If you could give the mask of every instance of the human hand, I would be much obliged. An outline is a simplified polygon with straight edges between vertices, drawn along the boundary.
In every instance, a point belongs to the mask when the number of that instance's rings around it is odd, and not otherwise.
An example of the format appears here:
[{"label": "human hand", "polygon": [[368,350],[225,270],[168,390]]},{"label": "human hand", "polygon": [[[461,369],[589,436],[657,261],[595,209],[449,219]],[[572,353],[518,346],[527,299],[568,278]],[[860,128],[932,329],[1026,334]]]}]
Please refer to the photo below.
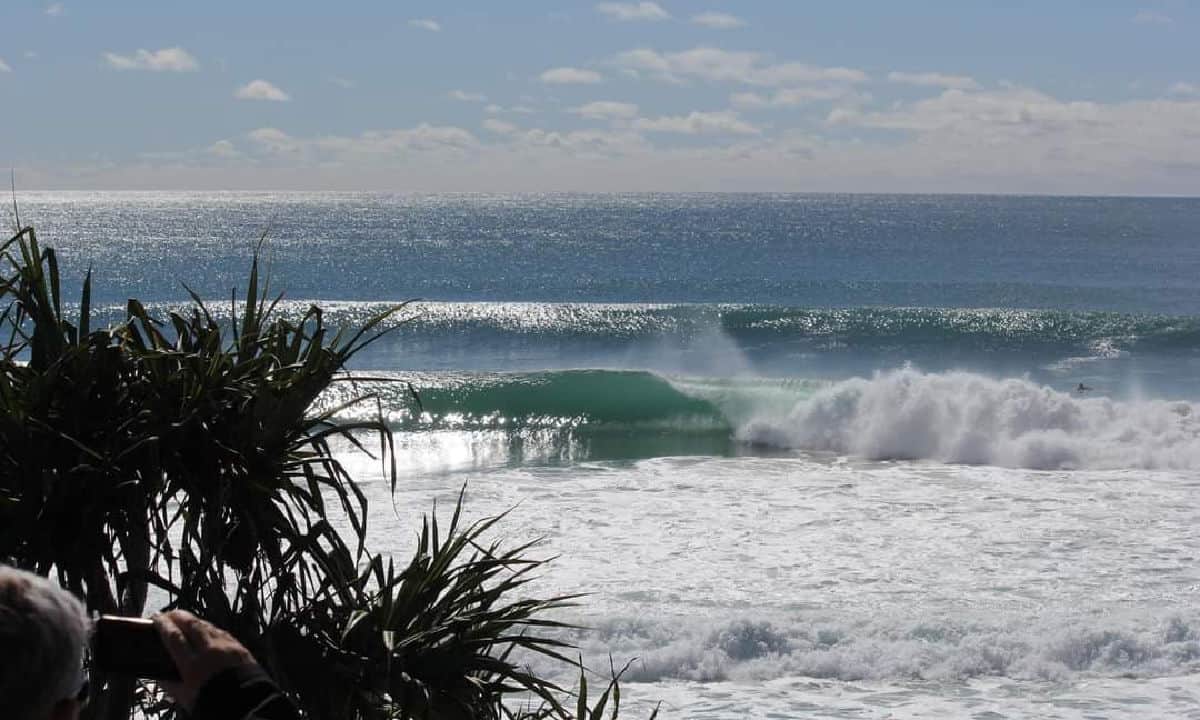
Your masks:
[{"label": "human hand", "polygon": [[199,692],[210,679],[227,668],[256,662],[250,652],[228,633],[186,611],[174,610],[169,612],[157,615],[153,619],[163,643],[179,671],[180,680],[176,682],[166,681],[162,683],[170,697],[187,712],[191,713]]}]

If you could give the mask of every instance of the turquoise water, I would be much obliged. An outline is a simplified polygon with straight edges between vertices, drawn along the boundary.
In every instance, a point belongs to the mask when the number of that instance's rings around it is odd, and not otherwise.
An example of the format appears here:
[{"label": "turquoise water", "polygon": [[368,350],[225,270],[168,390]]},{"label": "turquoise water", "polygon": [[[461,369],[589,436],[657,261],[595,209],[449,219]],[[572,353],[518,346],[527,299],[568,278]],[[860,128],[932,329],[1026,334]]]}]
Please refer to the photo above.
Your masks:
[{"label": "turquoise water", "polygon": [[323,404],[370,392],[381,400],[346,414],[383,412],[395,432],[402,480],[393,498],[376,461],[346,450],[346,461],[371,498],[374,547],[406,555],[417,515],[468,487],[468,516],[510,511],[503,528],[516,539],[545,538],[549,554],[563,555],[540,582],[547,592],[593,592],[572,619],[593,629],[574,638],[592,666],[634,657],[625,698],[643,710],[662,698],[665,717],[930,717],[1117,718],[1200,715],[1200,402],[1200,200],[943,196],[707,195],[396,196],[371,194],[60,194],[23,195],[21,216],[58,250],[68,281],[93,265],[102,318],[117,321],[126,297],[140,297],[159,314],[186,300],[184,281],[224,313],[263,230],[273,287],[287,292],[280,311],[295,314],[318,302],[333,325],[356,325],[399,300],[418,298],[392,333],[354,360],[355,382],[339,384]]}]

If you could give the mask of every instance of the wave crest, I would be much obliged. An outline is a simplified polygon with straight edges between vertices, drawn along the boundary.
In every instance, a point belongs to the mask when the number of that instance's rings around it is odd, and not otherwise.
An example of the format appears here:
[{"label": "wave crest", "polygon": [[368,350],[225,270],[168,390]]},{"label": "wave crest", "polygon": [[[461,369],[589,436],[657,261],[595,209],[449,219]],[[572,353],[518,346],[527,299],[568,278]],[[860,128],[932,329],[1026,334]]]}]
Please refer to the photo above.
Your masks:
[{"label": "wave crest", "polygon": [[1200,467],[1200,428],[1192,403],[1160,401],[1123,402],[1103,397],[1079,397],[1016,378],[998,380],[969,372],[927,373],[908,368],[838,382],[798,402],[789,414],[780,418],[760,417],[740,427],[737,438],[750,444],[853,455],[876,460],[927,460],[1036,469],[1192,469]]}]

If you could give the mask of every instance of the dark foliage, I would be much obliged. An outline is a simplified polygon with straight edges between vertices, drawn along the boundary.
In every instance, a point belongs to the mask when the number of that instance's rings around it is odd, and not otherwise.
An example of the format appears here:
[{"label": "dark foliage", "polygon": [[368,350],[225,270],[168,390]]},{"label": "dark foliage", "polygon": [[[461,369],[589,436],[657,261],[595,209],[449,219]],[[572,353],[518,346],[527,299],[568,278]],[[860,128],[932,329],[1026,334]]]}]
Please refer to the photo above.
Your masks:
[{"label": "dark foliage", "polygon": [[[191,311],[153,319],[139,301],[129,300],[125,321],[111,328],[90,328],[90,275],[85,279],[76,317],[65,313],[55,252],[40,246],[33,228],[24,228],[0,248],[0,414],[0,558],[57,579],[99,613],[146,614],[151,587],[173,607],[186,608],[228,629],[244,642],[313,720],[397,718],[491,718],[514,715],[502,700],[514,692],[538,699],[538,708],[524,715],[565,717],[587,710],[585,682],[577,711],[560,705],[561,690],[513,661],[514,649],[564,659],[551,631],[564,626],[544,616],[573,598],[515,599],[542,561],[529,558],[530,545],[507,549],[481,540],[495,520],[461,528],[458,509],[442,534],[434,517],[426,520],[411,561],[401,569],[366,551],[367,500],[331,451],[335,437],[363,449],[372,434],[396,484],[390,433],[382,420],[335,424],[336,408],[310,416],[313,401],[340,376],[349,358],[380,335],[376,328],[401,305],[352,332],[327,328],[316,306],[295,322],[279,316],[254,259],[243,303],[233,302],[233,323],[216,322],[198,296]],[[87,711],[90,718],[125,719],[135,707],[150,718],[174,713],[152,689],[120,678],[101,678],[103,688]],[[592,718],[619,698],[615,672]]]}]

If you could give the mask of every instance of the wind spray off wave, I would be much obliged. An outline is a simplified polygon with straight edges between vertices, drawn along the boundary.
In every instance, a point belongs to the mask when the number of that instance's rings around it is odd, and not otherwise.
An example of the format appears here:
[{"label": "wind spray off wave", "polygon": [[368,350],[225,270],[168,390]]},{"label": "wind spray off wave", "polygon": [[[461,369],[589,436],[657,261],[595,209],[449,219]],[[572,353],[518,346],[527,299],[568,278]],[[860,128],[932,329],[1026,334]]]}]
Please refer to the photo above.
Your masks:
[{"label": "wind spray off wave", "polygon": [[929,374],[907,368],[838,382],[799,402],[785,418],[758,418],[740,429],[737,436],[745,442],[777,447],[849,454],[871,459],[919,459],[1037,469],[1192,469],[1200,467],[1200,428],[1193,403],[1161,401],[1119,401],[1103,397],[1091,398],[1075,396],[1017,378],[999,380],[967,372]]}]

